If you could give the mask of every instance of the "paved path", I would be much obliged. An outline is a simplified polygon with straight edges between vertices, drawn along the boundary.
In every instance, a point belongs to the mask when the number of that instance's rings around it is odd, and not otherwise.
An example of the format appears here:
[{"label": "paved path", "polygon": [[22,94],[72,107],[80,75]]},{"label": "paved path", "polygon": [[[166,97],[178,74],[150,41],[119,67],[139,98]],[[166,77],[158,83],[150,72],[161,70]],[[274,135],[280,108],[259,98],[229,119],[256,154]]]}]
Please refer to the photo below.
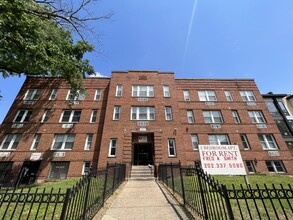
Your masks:
[{"label": "paved path", "polygon": [[155,180],[149,181],[136,181],[132,180],[127,182],[125,186],[119,194],[105,214],[102,218],[102,220],[165,220],[164,219],[168,220],[189,219],[178,204],[168,192],[159,184]]}]

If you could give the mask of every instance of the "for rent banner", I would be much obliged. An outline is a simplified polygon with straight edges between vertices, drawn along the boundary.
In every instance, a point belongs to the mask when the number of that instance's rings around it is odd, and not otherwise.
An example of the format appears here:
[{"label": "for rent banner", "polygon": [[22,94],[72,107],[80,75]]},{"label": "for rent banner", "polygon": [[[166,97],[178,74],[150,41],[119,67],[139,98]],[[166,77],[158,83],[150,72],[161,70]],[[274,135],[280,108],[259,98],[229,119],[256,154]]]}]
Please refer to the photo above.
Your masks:
[{"label": "for rent banner", "polygon": [[238,145],[199,145],[199,150],[202,167],[206,173],[213,175],[246,175],[246,172],[239,149]]}]

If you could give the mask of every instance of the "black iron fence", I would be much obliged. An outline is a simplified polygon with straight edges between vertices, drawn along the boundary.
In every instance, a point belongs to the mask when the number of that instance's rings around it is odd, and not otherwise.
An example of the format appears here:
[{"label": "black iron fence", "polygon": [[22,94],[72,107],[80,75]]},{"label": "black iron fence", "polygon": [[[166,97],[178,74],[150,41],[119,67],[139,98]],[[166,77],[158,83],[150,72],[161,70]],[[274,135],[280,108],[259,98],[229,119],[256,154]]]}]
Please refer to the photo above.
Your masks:
[{"label": "black iron fence", "polygon": [[196,164],[195,167],[181,167],[180,163],[176,164],[160,164],[158,169],[159,179],[162,182],[175,193],[181,196],[183,200],[183,205],[190,209],[194,215],[200,216],[203,219],[259,219],[293,219],[293,191],[292,186],[288,184],[287,186],[282,185],[278,186],[272,185],[271,186],[265,185],[261,188],[258,184],[254,189],[250,185],[237,187],[232,184],[232,188],[227,189],[226,185],[220,183],[212,177],[208,175]]},{"label": "black iron fence", "polygon": [[126,165],[124,164],[107,164],[106,169],[93,171],[82,178],[72,188],[68,188],[66,192],[62,192],[62,189],[54,190],[53,188],[49,190],[45,189],[42,190],[30,188],[0,190],[0,219],[67,219],[83,219],[92,219],[104,204],[105,200],[116,190],[125,179]]}]

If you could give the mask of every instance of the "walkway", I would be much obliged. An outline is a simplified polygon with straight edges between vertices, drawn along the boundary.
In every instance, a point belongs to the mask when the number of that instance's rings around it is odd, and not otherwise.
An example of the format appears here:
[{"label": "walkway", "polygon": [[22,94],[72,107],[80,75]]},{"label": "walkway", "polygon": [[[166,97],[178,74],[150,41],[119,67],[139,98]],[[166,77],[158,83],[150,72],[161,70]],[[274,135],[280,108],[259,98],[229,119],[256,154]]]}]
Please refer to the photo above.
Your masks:
[{"label": "walkway", "polygon": [[116,220],[114,219],[123,220],[162,220],[168,220],[189,219],[178,204],[169,193],[169,192],[154,180],[148,181],[138,181],[132,180],[127,182],[125,186],[119,194],[105,214],[102,218],[102,220]]}]

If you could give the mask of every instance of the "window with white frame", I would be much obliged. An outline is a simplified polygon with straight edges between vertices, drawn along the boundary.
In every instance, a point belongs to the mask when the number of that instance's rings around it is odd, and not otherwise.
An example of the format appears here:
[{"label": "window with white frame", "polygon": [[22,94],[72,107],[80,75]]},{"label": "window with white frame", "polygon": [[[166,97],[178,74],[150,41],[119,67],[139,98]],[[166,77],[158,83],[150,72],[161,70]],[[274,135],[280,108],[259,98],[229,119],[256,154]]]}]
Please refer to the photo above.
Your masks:
[{"label": "window with white frame", "polygon": [[163,93],[164,97],[170,97],[170,87],[168,85],[164,85],[163,88]]},{"label": "window with white frame", "polygon": [[223,123],[223,121],[222,116],[220,111],[203,111],[203,115],[205,123]]},{"label": "window with white frame", "polygon": [[98,88],[97,90],[96,88],[94,100],[100,100],[101,98],[102,93],[102,89]]},{"label": "window with white frame", "polygon": [[57,95],[57,91],[59,90],[55,89],[52,89],[49,99],[50,100],[55,100]]},{"label": "window with white frame", "polygon": [[251,119],[252,123],[266,123],[266,122],[262,113],[262,111],[248,111],[249,116]]},{"label": "window with white frame", "polygon": [[84,93],[80,91],[79,90],[74,93],[73,90],[69,90],[67,95],[66,100],[74,101],[77,100],[75,101],[80,100],[84,100],[85,98],[85,93]]},{"label": "window with white frame", "polygon": [[184,101],[190,101],[191,99],[190,98],[190,94],[188,90],[185,90],[183,91]]},{"label": "window with white frame", "polygon": [[88,175],[90,173],[91,169],[91,162],[90,161],[87,161],[83,162],[82,176],[83,175]]},{"label": "window with white frame", "polygon": [[132,86],[132,96],[135,97],[154,97],[154,86],[137,85],[133,85],[135,86]]},{"label": "window with white frame", "polygon": [[192,123],[191,124],[195,122],[193,112],[192,110],[187,110],[187,115],[188,123]]},{"label": "window with white frame", "polygon": [[243,146],[244,150],[249,150],[250,148],[250,147],[246,134],[240,134],[241,141]]},{"label": "window with white frame", "polygon": [[90,123],[95,123],[97,119],[97,115],[98,111],[99,110],[93,109],[91,113],[91,116]]},{"label": "window with white frame", "polygon": [[54,138],[53,143],[51,149],[54,150],[71,150],[73,147],[74,142],[75,138],[75,135],[73,134],[56,134]]},{"label": "window with white frame", "polygon": [[249,160],[247,161],[245,161],[247,168],[248,172],[251,173],[255,173],[255,168],[253,164],[253,161]]},{"label": "window with white frame", "polygon": [[117,85],[116,88],[116,97],[122,97],[123,89],[123,85]]},{"label": "window with white frame", "polygon": [[198,91],[199,99],[201,101],[217,101],[216,95],[215,91],[209,90],[205,90],[207,91]]},{"label": "window with white frame", "polygon": [[176,156],[176,152],[175,139],[171,138],[169,139],[168,140],[168,149],[169,157],[174,157]]},{"label": "window with white frame", "polygon": [[32,114],[32,110],[27,110],[21,109],[23,110],[18,110],[18,111],[13,121],[15,123],[24,123],[28,122],[30,117]]},{"label": "window with white frame", "polygon": [[6,134],[1,144],[0,149],[3,150],[14,150],[16,149],[19,142],[21,138],[21,135],[19,134]]},{"label": "window with white frame", "polygon": [[255,102],[256,100],[255,96],[254,95],[253,91],[240,91],[240,95],[243,101],[246,102]]},{"label": "window with white frame", "polygon": [[25,100],[37,100],[39,98],[41,91],[40,89],[29,89],[26,93],[24,99]]},{"label": "window with white frame", "polygon": [[60,122],[63,123],[78,123],[80,119],[81,114],[81,110],[63,110],[63,112],[61,116]]},{"label": "window with white frame", "polygon": [[193,150],[198,150],[198,144],[199,146],[198,137],[196,134],[192,134],[191,137],[192,144]]},{"label": "window with white frame", "polygon": [[31,146],[30,150],[37,150],[41,137],[41,134],[35,134],[33,142]]},{"label": "window with white frame", "polygon": [[120,116],[121,106],[114,106],[113,119],[114,120],[120,120]]},{"label": "window with white frame", "polygon": [[55,161],[51,162],[51,168],[48,179],[58,179],[62,180],[66,179],[69,166],[69,162],[68,162]]},{"label": "window with white frame", "polygon": [[131,107],[131,120],[155,120],[155,108],[153,107]]},{"label": "window with white frame", "polygon": [[173,119],[172,114],[172,107],[168,106],[170,107],[165,107],[165,119],[168,120],[172,120]]},{"label": "window with white frame", "polygon": [[228,136],[229,135],[224,134],[226,135],[216,135],[210,134],[212,135],[208,135],[209,143],[211,145],[229,145],[230,143]]},{"label": "window with white frame", "polygon": [[269,172],[282,173],[286,172],[284,165],[282,161],[266,161],[266,165]]},{"label": "window with white frame", "polygon": [[111,157],[115,157],[116,155],[117,143],[117,139],[110,139],[109,151],[108,156]]},{"label": "window with white frame", "polygon": [[238,113],[237,110],[232,110],[232,114],[234,121],[234,123],[239,124],[237,123],[241,123],[241,121]]},{"label": "window with white frame", "polygon": [[259,140],[263,149],[278,149],[278,147],[273,135],[271,134],[260,134],[258,135],[259,139]]},{"label": "window with white frame", "polygon": [[232,100],[233,102],[233,99],[230,91],[224,91],[227,101],[231,102]]},{"label": "window with white frame", "polygon": [[42,123],[46,123],[47,122],[49,118],[51,113],[51,109],[45,109],[44,113],[41,120]]},{"label": "window with white frame", "polygon": [[85,145],[84,149],[86,150],[90,150],[92,145],[93,138],[93,134],[87,134],[86,139]]}]

